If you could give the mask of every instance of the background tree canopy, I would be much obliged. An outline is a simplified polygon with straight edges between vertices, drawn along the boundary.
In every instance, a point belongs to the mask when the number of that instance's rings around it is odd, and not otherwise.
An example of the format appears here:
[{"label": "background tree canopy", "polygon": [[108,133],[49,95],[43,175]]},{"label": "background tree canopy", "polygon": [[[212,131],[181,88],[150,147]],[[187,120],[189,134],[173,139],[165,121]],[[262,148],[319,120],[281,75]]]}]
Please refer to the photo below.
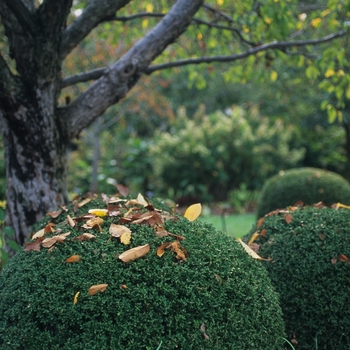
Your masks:
[{"label": "background tree canopy", "polygon": [[[67,151],[79,135],[110,107],[121,101],[137,82],[146,86],[148,81],[139,79],[146,75],[157,74],[152,83],[160,87],[153,92],[135,87],[137,102],[124,101],[118,112],[107,114],[94,125],[95,137],[101,129],[124,124],[128,131],[144,136],[151,135],[155,127],[171,132],[169,121],[175,116],[176,108],[163,96],[174,88],[173,74],[186,67],[179,81],[186,80],[188,85],[204,90],[221,75],[226,83],[235,86],[253,81],[260,84],[276,82],[283,76],[290,89],[304,89],[306,84],[304,75],[324,92],[321,105],[331,121],[347,122],[346,102],[350,95],[350,80],[348,68],[348,23],[350,11],[350,2],[324,1],[308,2],[273,0],[259,2],[253,1],[193,0],[135,2],[128,0],[85,1],[21,0],[5,0],[0,3],[1,28],[0,83],[0,123],[5,153],[7,188],[7,223],[13,226],[17,242],[22,243],[30,231],[30,226],[50,210],[65,202],[68,198],[67,175]],[[275,100],[282,100],[285,93],[276,88]],[[232,107],[231,96],[226,101],[220,108]],[[131,154],[127,168],[131,170],[135,163]],[[256,95],[255,89],[245,93]],[[147,114],[147,108],[155,112]],[[300,116],[292,124],[301,121]]]}]

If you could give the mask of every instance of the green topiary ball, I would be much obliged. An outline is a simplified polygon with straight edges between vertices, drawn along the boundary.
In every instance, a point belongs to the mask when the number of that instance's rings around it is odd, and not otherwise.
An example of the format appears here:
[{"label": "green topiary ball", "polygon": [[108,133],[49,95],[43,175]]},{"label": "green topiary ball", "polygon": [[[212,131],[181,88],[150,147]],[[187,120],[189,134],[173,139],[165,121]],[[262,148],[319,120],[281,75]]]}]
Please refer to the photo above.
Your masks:
[{"label": "green topiary ball", "polygon": [[[115,203],[109,205],[107,210],[94,214],[107,215],[90,221],[91,217],[83,216],[90,209],[107,208],[107,204],[95,199],[83,206],[75,205],[76,213],[71,206],[54,220],[48,217],[36,229],[45,227],[45,236],[39,237],[44,231],[39,231],[29,243],[9,263],[0,277],[0,349],[12,349],[38,350],[42,349],[85,350],[144,350],[169,349],[222,350],[283,349],[284,325],[278,299],[265,270],[261,263],[249,256],[239,243],[217,231],[211,225],[189,220],[172,213],[158,210],[151,205],[145,206],[135,201],[121,202],[114,198]],[[50,219],[57,226],[47,225]],[[131,235],[125,227],[131,230]]]},{"label": "green topiary ball", "polygon": [[330,208],[317,209],[309,207],[300,209],[289,213],[284,212],[266,217],[257,232],[261,234],[251,247],[258,249],[258,254],[264,258],[272,258],[272,261],[264,262],[273,284],[280,295],[288,339],[296,345],[297,350],[350,350],[350,239],[350,211],[343,209],[338,210]]},{"label": "green topiary ball", "polygon": [[310,205],[321,201],[328,205],[338,202],[346,204],[350,204],[350,184],[342,177],[335,173],[315,168],[299,168],[281,172],[268,180],[263,187],[257,208],[257,213],[258,219],[273,210],[279,208],[286,208],[287,206],[294,205],[297,201],[301,201],[305,204]]}]

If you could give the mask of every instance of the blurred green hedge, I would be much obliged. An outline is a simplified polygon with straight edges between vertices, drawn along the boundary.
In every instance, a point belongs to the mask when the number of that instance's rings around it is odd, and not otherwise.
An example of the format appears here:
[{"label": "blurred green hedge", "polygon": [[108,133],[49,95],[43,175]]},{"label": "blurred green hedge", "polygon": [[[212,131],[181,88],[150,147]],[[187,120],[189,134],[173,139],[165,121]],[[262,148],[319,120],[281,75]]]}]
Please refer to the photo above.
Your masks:
[{"label": "blurred green hedge", "polygon": [[333,172],[315,168],[300,168],[283,171],[268,180],[263,187],[258,203],[257,210],[258,219],[273,210],[279,208],[286,208],[287,206],[294,205],[297,201],[301,201],[305,204],[310,205],[317,203],[321,201],[328,205],[339,202],[346,204],[350,204],[350,184],[341,176]]}]

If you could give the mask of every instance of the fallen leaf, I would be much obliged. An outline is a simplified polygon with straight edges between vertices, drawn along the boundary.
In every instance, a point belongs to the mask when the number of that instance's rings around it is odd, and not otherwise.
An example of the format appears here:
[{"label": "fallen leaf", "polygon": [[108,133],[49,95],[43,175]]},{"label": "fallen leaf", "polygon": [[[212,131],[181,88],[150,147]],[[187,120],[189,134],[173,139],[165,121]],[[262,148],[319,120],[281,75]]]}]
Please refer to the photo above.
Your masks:
[{"label": "fallen leaf", "polygon": [[205,323],[202,323],[202,325],[200,327],[201,332],[205,332],[206,328]]},{"label": "fallen leaf", "polygon": [[116,238],[120,238],[124,233],[129,232],[131,235],[131,230],[127,227],[123,225],[119,225],[111,223],[113,224],[110,225],[109,232],[111,235],[112,236]]},{"label": "fallen leaf", "polygon": [[108,209],[90,209],[88,212],[88,213],[93,214],[99,217],[103,217],[107,216],[109,212],[108,213]]},{"label": "fallen leaf", "polygon": [[266,218],[263,217],[259,219],[257,223],[257,227],[258,229],[261,225],[262,227],[263,222],[264,224],[264,219]]},{"label": "fallen leaf", "polygon": [[43,237],[45,233],[45,228],[44,228],[40,230],[35,233],[31,238],[33,240],[40,237]]},{"label": "fallen leaf", "polygon": [[76,223],[70,216],[71,215],[67,215],[67,219],[68,223],[71,227],[73,227],[77,224]]},{"label": "fallen leaf", "polygon": [[80,262],[81,260],[81,256],[77,255],[73,255],[71,256],[64,261],[68,263]]},{"label": "fallen leaf", "polygon": [[321,240],[324,240],[325,239],[325,235],[321,233],[318,235]]},{"label": "fallen leaf", "polygon": [[129,231],[131,230],[127,231],[122,234],[120,238],[120,242],[124,244],[125,245],[126,245],[130,244],[131,236],[131,231]]},{"label": "fallen leaf", "polygon": [[79,294],[80,294],[80,291],[78,291],[74,296],[73,304],[75,305],[77,303]]},{"label": "fallen leaf", "polygon": [[97,294],[99,292],[104,292],[106,289],[108,285],[109,284],[97,284],[99,285],[94,285],[89,288],[88,293],[88,294],[92,296],[93,295]]},{"label": "fallen leaf", "polygon": [[40,251],[40,245],[44,238],[43,237],[39,237],[33,242],[25,242],[24,245],[25,246],[24,251],[32,251],[30,250]]},{"label": "fallen leaf", "polygon": [[157,249],[157,255],[158,257],[162,257],[164,255],[166,247],[171,243],[169,242],[165,242],[161,244]]},{"label": "fallen leaf", "polygon": [[261,257],[245,243],[243,242],[241,238],[237,238],[236,240],[241,244],[248,254],[254,258],[255,259],[269,261],[272,259],[265,259]]},{"label": "fallen leaf", "polygon": [[202,208],[200,203],[197,203],[192,205],[187,208],[184,214],[184,217],[188,219],[190,221],[194,221],[201,213]]},{"label": "fallen leaf", "polygon": [[331,261],[332,266],[333,265],[337,263],[337,259],[336,258],[332,258]]},{"label": "fallen leaf", "polygon": [[55,225],[56,227],[56,225],[52,223],[49,223],[45,226],[44,231],[46,233],[51,233],[55,232],[54,227]]},{"label": "fallen leaf", "polygon": [[108,214],[110,217],[113,216],[118,216],[122,214],[121,210],[120,212],[121,206],[117,205],[113,205],[115,206],[108,206],[107,211],[108,209]]},{"label": "fallen leaf", "polygon": [[350,259],[346,256],[344,254],[340,254],[338,257],[341,262],[350,262]]},{"label": "fallen leaf", "polygon": [[49,238],[44,239],[42,242],[42,246],[46,248],[50,248],[52,246],[56,243],[59,242],[63,242],[70,233],[71,232],[68,232],[63,234],[54,236]]},{"label": "fallen leaf", "polygon": [[316,203],[312,206],[315,208],[321,209],[322,208],[326,207],[325,203],[321,201],[321,202]]},{"label": "fallen leaf", "polygon": [[87,222],[81,227],[88,229],[92,229],[97,227],[101,233],[102,231],[102,229],[100,225],[105,221],[102,218],[98,217],[94,217],[94,218],[87,220]]},{"label": "fallen leaf", "polygon": [[165,229],[163,226],[159,226],[158,225],[154,226],[154,232],[157,237],[164,237],[169,236],[169,234]]},{"label": "fallen leaf", "polygon": [[291,223],[293,220],[293,218],[291,214],[290,213],[286,213],[284,217],[285,217],[285,222],[286,220],[287,224]]},{"label": "fallen leaf", "polygon": [[63,211],[64,210],[59,210],[57,211],[49,212],[45,215],[50,216],[53,218],[57,218]]},{"label": "fallen leaf", "polygon": [[149,205],[149,204],[140,192],[139,194],[138,192],[137,201],[145,206],[145,207]]},{"label": "fallen leaf", "polygon": [[266,234],[267,232],[265,228],[261,230],[260,235],[262,237],[266,237]]},{"label": "fallen leaf", "polygon": [[80,208],[92,201],[92,198],[85,198],[85,199],[78,203],[77,202],[77,207]]},{"label": "fallen leaf", "polygon": [[62,209],[63,210],[66,212],[68,212],[68,208],[64,205],[60,205],[60,206]]},{"label": "fallen leaf", "polygon": [[114,184],[114,185],[118,190],[121,195],[125,197],[129,194],[129,192],[128,188],[121,184]]},{"label": "fallen leaf", "polygon": [[300,200],[295,203],[294,204],[295,207],[303,207],[304,205],[303,201]]},{"label": "fallen leaf", "polygon": [[150,249],[150,245],[148,244],[145,245],[136,247],[130,249],[119,255],[119,259],[123,261],[124,262],[129,262],[135,260],[144,256],[148,253]]},{"label": "fallen leaf", "polygon": [[255,231],[250,239],[248,243],[248,247],[249,246],[261,235],[256,231]]},{"label": "fallen leaf", "polygon": [[89,240],[95,238],[96,238],[96,236],[92,234],[87,233],[83,233],[82,235],[76,237],[77,240],[81,241],[81,242],[85,240]]},{"label": "fallen leaf", "polygon": [[257,253],[259,251],[260,247],[260,245],[256,243],[253,243],[248,246],[253,250],[253,251]]},{"label": "fallen leaf", "polygon": [[127,289],[127,287],[124,283],[123,285],[121,285],[122,290],[123,289]]},{"label": "fallen leaf", "polygon": [[188,254],[185,248],[180,245],[179,241],[175,240],[177,241],[172,242],[166,246],[166,249],[171,249],[172,251],[172,252],[176,253],[176,258],[179,260],[186,261]]}]

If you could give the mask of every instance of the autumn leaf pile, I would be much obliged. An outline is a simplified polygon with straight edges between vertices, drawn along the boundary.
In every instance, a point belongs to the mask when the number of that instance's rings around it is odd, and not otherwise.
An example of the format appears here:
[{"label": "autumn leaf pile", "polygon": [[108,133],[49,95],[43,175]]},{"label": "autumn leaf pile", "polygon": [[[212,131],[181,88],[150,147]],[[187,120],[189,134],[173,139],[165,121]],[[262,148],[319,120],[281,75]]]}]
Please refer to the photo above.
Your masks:
[{"label": "autumn leaf pile", "polygon": [[284,315],[288,340],[298,349],[325,349],[344,350],[350,348],[350,310],[347,306],[350,300],[350,207],[337,202],[331,208],[320,202],[312,206],[303,206],[302,201],[293,206],[283,209],[275,210],[267,214],[257,222],[257,226],[246,238],[246,243],[260,256],[265,259],[264,264],[276,289],[280,293],[281,304]]},{"label": "autumn leaf pile", "polygon": [[121,193],[111,196],[77,198],[72,204],[50,213],[33,231],[31,239],[20,253],[13,258],[0,277],[0,349],[4,348],[4,344],[9,344],[9,348],[30,350],[51,349],[77,350],[84,349],[156,349],[161,342],[162,349],[206,349],[210,350],[233,349],[241,350],[256,348],[270,350],[280,350],[284,333],[284,327],[277,296],[260,261],[251,257],[235,240],[217,231],[210,225],[197,220],[201,208],[200,204],[191,205],[184,215],[179,215],[159,201],[152,203],[141,195],[134,198]]}]

